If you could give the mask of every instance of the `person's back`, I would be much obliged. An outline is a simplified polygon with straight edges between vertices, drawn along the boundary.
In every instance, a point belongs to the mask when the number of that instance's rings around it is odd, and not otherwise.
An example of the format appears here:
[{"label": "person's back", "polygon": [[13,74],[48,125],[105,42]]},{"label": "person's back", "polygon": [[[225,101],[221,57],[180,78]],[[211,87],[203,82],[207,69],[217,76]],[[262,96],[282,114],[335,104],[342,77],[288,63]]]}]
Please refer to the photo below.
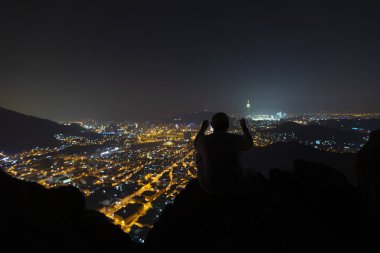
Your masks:
[{"label": "person's back", "polygon": [[197,154],[198,179],[202,187],[207,191],[212,194],[220,195],[233,194],[240,190],[245,181],[240,162],[240,156],[241,152],[252,147],[252,138],[246,126],[244,119],[241,120],[241,123],[244,135],[243,136],[235,134],[227,133],[228,127],[228,116],[222,112],[214,115],[212,123],[215,132],[209,135],[204,135],[208,125],[207,121],[204,122],[201,129],[196,138],[194,143]]}]

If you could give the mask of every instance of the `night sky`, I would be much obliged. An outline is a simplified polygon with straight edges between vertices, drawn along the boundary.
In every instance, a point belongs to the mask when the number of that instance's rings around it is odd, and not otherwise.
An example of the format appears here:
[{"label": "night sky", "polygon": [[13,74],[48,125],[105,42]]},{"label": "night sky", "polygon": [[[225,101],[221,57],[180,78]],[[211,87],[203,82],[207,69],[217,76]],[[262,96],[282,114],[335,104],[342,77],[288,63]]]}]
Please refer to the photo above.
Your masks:
[{"label": "night sky", "polygon": [[299,3],[262,1],[266,4],[239,5],[235,4],[222,4],[218,1],[208,4],[125,4],[132,1],[114,2],[104,1],[100,4],[80,4],[76,2],[63,1],[55,4],[31,3],[12,6],[2,5],[0,11],[0,106],[24,113],[55,120],[73,120],[86,118],[115,120],[160,118],[179,113],[206,109],[210,111],[243,112],[246,101],[250,100],[256,113],[289,112],[380,112],[380,6],[374,1],[337,2],[305,1]]}]

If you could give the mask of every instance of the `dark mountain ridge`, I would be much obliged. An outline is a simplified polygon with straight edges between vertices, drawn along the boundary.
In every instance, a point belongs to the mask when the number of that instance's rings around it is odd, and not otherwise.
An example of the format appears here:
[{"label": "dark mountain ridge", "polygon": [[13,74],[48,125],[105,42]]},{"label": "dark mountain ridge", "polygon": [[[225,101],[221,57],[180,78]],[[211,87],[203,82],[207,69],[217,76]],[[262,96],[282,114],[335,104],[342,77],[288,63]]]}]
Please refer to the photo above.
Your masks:
[{"label": "dark mountain ridge", "polygon": [[61,143],[53,136],[56,134],[60,134],[78,136],[96,136],[96,134],[88,132],[77,124],[65,125],[59,124],[50,120],[40,118],[26,115],[3,108],[0,107],[0,117],[1,121],[0,128],[0,151],[4,151],[8,153],[16,153],[36,147],[53,147],[58,145]]}]

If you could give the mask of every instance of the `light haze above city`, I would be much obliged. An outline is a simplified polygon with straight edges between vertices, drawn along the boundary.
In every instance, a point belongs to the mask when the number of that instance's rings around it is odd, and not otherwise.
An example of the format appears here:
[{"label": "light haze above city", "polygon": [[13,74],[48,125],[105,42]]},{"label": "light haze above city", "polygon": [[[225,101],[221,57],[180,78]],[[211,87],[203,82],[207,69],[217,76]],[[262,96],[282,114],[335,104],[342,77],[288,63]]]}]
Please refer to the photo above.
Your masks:
[{"label": "light haze above city", "polygon": [[149,5],[124,3],[115,5],[69,3],[61,4],[49,2],[40,4],[34,3],[6,5],[1,8],[2,40],[0,48],[0,106],[28,114],[59,121],[84,119],[111,120],[140,119],[157,119],[185,112],[192,112],[206,109],[213,112],[242,113],[247,100],[250,100],[255,112],[261,114],[274,114],[280,111],[291,113],[315,112],[375,112],[380,105],[377,98],[380,91],[378,67],[380,63],[380,31],[375,27],[380,21],[377,1],[346,2],[332,1],[324,4],[305,1],[294,3],[280,1],[240,5],[236,4],[153,4]]}]

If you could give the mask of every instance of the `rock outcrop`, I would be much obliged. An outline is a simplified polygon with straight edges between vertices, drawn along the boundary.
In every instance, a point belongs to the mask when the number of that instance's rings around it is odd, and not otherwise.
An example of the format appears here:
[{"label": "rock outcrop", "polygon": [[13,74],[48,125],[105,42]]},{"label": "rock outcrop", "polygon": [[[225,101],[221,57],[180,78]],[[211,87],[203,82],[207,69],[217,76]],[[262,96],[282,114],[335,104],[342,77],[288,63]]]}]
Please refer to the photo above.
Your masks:
[{"label": "rock outcrop", "polygon": [[366,222],[368,226],[371,226],[376,229],[380,232],[380,162],[380,130],[376,130],[378,131],[371,132],[369,140],[364,146],[358,153],[357,171],[358,181],[362,196],[362,202],[363,214]]},{"label": "rock outcrop", "polygon": [[114,225],[102,214],[96,211],[85,210],[85,199],[78,189],[71,187],[64,187],[48,190],[37,184],[18,180],[9,176],[0,170],[0,190],[1,206],[0,210],[1,224],[0,229],[1,249],[12,249],[13,252],[24,252],[32,250],[36,252],[111,252],[121,249],[125,252],[136,252],[136,245],[130,240],[132,239],[118,227]]}]

